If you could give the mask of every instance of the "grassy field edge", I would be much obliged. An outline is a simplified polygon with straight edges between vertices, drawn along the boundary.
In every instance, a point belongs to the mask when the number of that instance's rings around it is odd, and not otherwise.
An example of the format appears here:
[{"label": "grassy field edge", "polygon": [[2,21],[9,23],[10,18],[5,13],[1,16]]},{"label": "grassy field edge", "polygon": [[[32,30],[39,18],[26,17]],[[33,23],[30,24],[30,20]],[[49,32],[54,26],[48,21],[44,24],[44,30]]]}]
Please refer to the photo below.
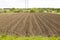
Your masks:
[{"label": "grassy field edge", "polygon": [[28,37],[22,36],[17,37],[19,36],[15,36],[5,35],[1,35],[0,38],[0,40],[60,40],[60,37],[57,37],[53,36],[49,37],[37,36],[32,36]]}]

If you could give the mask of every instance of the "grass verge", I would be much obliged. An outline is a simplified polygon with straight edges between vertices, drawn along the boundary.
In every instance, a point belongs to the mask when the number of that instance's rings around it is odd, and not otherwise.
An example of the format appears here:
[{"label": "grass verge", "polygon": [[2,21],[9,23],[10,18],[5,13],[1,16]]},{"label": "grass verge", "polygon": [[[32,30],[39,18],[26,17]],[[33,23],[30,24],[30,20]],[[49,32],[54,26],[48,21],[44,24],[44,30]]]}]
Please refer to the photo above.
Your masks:
[{"label": "grass verge", "polygon": [[15,36],[5,35],[1,35],[0,38],[0,40],[60,40],[60,37],[56,37],[54,36],[48,37],[36,36],[24,37],[25,36],[21,37]]}]

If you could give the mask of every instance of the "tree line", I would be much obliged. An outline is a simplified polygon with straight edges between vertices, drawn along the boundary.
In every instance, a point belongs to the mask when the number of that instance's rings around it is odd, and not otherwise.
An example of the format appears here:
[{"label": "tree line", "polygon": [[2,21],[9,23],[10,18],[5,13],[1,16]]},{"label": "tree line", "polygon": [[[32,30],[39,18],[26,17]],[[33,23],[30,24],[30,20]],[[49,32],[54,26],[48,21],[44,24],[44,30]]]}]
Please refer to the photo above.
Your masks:
[{"label": "tree line", "polygon": [[34,13],[60,13],[60,8],[0,8],[0,13],[19,13],[23,12]]}]

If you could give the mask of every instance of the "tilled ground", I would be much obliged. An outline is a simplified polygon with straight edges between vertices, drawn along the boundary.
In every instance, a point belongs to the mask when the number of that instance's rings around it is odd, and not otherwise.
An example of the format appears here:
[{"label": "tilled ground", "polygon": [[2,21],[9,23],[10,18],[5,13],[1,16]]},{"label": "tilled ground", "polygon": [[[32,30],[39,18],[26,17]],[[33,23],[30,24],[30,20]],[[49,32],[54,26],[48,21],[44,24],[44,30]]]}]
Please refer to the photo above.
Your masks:
[{"label": "tilled ground", "polygon": [[18,13],[16,14],[0,14],[0,34],[7,33],[5,34],[12,35],[25,36],[40,36],[38,35],[43,36],[54,36],[52,35],[56,36],[60,36],[60,15],[58,14],[46,14],[42,13],[44,14],[40,13],[41,14],[37,13],[39,14],[31,13],[19,13],[21,14]]}]

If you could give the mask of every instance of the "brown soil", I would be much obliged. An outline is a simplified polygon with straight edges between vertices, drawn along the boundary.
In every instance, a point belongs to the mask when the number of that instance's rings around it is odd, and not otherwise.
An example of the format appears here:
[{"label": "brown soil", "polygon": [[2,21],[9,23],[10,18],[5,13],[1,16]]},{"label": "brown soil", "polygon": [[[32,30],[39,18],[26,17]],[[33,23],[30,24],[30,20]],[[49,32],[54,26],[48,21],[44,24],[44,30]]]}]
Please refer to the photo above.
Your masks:
[{"label": "brown soil", "polygon": [[21,14],[18,13],[16,14],[0,14],[0,34],[7,33],[5,34],[12,35],[25,36],[40,36],[38,35],[43,36],[54,36],[52,35],[56,36],[60,36],[60,15],[56,14],[46,14],[42,13],[44,14],[40,13],[41,14],[37,13],[39,14],[31,13],[19,13]]}]

